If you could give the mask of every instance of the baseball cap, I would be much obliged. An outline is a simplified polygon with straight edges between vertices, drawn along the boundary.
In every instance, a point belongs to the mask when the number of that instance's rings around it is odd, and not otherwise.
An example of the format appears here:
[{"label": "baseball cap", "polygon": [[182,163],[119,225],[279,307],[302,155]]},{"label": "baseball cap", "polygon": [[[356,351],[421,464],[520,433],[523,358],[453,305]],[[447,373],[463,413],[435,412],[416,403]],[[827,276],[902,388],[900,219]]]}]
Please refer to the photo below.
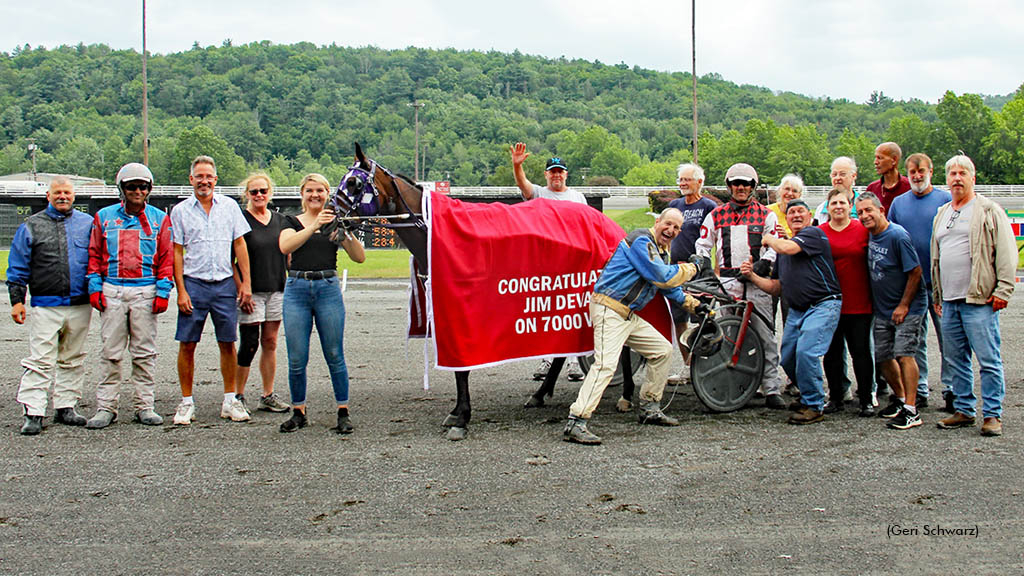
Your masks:
[{"label": "baseball cap", "polygon": [[563,159],[557,156],[549,159],[546,164],[545,171],[553,169],[561,169],[567,171],[567,167]]},{"label": "baseball cap", "polygon": [[791,201],[787,205],[786,212],[788,213],[789,210],[795,206],[803,206],[806,210],[810,211],[810,208],[806,202],[801,199],[796,199]]},{"label": "baseball cap", "polygon": [[748,164],[744,163],[738,163],[733,165],[728,169],[725,180],[727,184],[734,181],[753,181],[755,186],[758,182],[758,177],[754,168]]}]

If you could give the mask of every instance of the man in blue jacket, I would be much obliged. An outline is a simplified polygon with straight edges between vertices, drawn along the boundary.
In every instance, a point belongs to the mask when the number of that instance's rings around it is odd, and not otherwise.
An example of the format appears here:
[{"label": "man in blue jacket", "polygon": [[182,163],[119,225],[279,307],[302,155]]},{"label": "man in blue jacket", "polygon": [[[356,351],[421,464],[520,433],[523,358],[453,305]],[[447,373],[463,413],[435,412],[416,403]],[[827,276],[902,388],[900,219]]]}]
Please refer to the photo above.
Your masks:
[{"label": "man in blue jacket", "polygon": [[591,445],[600,444],[602,439],[588,430],[587,423],[598,404],[615,371],[623,345],[627,345],[647,359],[647,377],[639,392],[638,419],[640,423],[675,426],[680,422],[661,411],[660,403],[670,365],[673,346],[660,332],[635,312],[646,306],[660,291],[692,313],[699,302],[685,295],[680,286],[707,268],[702,258],[694,257],[695,263],[665,264],[672,240],[679,232],[684,220],[679,209],[667,208],[657,219],[653,228],[636,230],[622,240],[609,260],[595,286],[590,308],[594,328],[595,350],[595,363],[588,372],[570,412],[563,434],[564,441]]},{"label": "man in blue jacket", "polygon": [[31,291],[32,320],[29,327],[30,355],[21,362],[24,369],[16,399],[24,406],[25,420],[20,432],[24,435],[36,435],[41,432],[49,387],[53,383],[54,422],[82,427],[87,421],[74,410],[83,393],[85,346],[91,315],[86,276],[92,219],[86,214],[73,209],[75,195],[71,181],[64,177],[55,177],[47,193],[48,205],[44,210],[29,217],[17,230],[10,249],[7,282],[12,307],[11,316],[18,325],[26,322],[26,292]]}]

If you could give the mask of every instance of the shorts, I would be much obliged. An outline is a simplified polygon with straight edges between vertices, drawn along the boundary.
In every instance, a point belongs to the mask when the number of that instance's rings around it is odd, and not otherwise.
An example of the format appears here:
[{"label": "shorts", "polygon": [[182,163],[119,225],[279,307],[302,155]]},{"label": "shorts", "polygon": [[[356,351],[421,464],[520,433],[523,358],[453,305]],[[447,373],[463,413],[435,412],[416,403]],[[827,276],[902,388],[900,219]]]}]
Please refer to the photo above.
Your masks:
[{"label": "shorts", "polygon": [[182,342],[200,342],[207,315],[212,316],[217,342],[235,342],[237,338],[237,290],[233,278],[230,277],[220,281],[208,282],[184,276],[185,288],[189,295],[193,306],[193,314],[178,313],[175,340]]},{"label": "shorts", "polygon": [[283,317],[283,291],[278,292],[258,292],[252,294],[253,312],[248,314],[244,313],[239,306],[238,310],[238,320],[239,324],[256,324],[266,322],[281,321]]},{"label": "shorts", "polygon": [[890,318],[885,318],[875,315],[873,319],[873,333],[876,364],[901,357],[914,357],[919,350],[921,325],[925,317],[924,315],[908,315],[900,325],[894,325]]}]

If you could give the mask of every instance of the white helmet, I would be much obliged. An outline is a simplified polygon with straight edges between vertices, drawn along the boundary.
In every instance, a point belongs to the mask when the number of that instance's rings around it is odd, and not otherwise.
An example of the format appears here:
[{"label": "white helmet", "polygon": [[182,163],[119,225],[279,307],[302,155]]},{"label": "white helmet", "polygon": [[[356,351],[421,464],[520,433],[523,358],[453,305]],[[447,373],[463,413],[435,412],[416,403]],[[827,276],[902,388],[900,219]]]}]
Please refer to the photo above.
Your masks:
[{"label": "white helmet", "polygon": [[120,189],[122,182],[136,180],[142,180],[152,185],[154,180],[151,172],[148,167],[143,164],[134,162],[125,165],[120,169],[116,176],[115,182],[116,186]]}]

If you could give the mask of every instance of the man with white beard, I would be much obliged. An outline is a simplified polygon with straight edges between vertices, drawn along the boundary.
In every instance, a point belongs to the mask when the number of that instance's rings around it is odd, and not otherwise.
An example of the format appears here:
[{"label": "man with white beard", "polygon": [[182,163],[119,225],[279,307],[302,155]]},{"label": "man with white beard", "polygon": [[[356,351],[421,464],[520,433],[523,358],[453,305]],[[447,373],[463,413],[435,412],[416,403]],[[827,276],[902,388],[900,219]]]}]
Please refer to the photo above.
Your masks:
[{"label": "man with white beard", "polygon": [[[900,225],[908,231],[922,267],[922,279],[929,297],[928,308],[940,350],[942,349],[942,334],[939,317],[934,308],[932,300],[932,282],[929,263],[933,221],[938,209],[952,199],[950,192],[934,187],[931,182],[933,168],[931,159],[923,153],[916,153],[908,157],[905,164],[911,187],[911,194],[902,194],[893,200],[889,210],[889,221]],[[919,368],[919,375],[917,397],[917,408],[928,407],[929,386],[928,381],[927,338],[927,321],[923,321],[921,331],[920,346],[915,357]],[[944,382],[942,392],[945,403],[944,411],[953,413],[953,395],[948,383]]]}]

